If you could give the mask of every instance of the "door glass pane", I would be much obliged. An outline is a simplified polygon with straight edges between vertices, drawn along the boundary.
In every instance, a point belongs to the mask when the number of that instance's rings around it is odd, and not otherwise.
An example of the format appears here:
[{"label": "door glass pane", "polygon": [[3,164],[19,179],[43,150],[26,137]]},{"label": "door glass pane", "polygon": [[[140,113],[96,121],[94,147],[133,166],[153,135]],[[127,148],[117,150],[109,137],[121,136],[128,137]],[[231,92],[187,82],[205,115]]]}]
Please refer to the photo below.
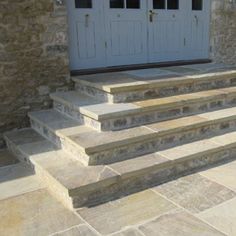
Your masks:
[{"label": "door glass pane", "polygon": [[124,8],[124,0],[110,0],[110,8]]},{"label": "door glass pane", "polygon": [[167,9],[172,10],[180,9],[179,8],[179,0],[167,0]]},{"label": "door glass pane", "polygon": [[139,9],[140,7],[140,0],[126,0],[126,7],[128,8],[135,9]]},{"label": "door glass pane", "polygon": [[202,10],[203,8],[203,0],[192,0],[192,10]]},{"label": "door glass pane", "polygon": [[75,0],[75,7],[78,8],[92,8],[92,0]]},{"label": "door glass pane", "polygon": [[153,9],[165,9],[165,0],[153,0]]}]

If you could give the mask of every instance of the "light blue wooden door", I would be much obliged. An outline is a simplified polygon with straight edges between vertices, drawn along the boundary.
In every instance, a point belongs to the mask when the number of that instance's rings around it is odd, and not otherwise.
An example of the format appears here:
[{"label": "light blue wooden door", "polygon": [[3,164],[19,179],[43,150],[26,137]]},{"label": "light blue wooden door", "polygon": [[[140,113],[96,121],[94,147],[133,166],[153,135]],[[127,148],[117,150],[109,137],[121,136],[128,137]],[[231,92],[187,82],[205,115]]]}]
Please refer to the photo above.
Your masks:
[{"label": "light blue wooden door", "polygon": [[92,68],[103,67],[107,66],[106,61],[105,34],[104,23],[103,0],[67,0],[68,15],[69,19],[70,49],[70,66],[72,70]]},{"label": "light blue wooden door", "polygon": [[106,41],[107,49],[107,66],[125,65],[134,64],[147,63],[148,60],[147,55],[148,51],[147,40],[147,0],[104,0],[105,16]]},{"label": "light blue wooden door", "polygon": [[209,36],[210,12],[210,8],[211,0],[188,0],[187,3],[186,8],[185,35],[186,39],[185,52],[185,57],[188,59],[202,59],[209,58]]},{"label": "light blue wooden door", "polygon": [[190,0],[148,0],[149,16],[148,25],[149,25],[148,29],[149,55],[149,62],[154,62],[171,61],[180,60],[184,57],[182,54],[184,50],[184,24],[186,12],[186,1]]},{"label": "light blue wooden door", "polygon": [[171,61],[183,60],[202,59],[208,58],[209,50],[209,30],[210,4],[211,0],[67,0],[67,5],[69,14],[70,48],[70,64],[72,70],[103,67]]}]

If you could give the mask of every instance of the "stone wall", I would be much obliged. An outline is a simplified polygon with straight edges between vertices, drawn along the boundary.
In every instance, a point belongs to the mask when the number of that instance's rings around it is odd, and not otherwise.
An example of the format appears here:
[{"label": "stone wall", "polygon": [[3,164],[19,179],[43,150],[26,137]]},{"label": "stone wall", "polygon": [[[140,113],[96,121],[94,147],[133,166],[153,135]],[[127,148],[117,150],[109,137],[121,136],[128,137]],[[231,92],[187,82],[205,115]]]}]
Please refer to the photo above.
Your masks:
[{"label": "stone wall", "polygon": [[214,61],[218,62],[222,62],[236,65],[236,0],[213,0],[212,3],[211,27],[211,56]]},{"label": "stone wall", "polygon": [[51,0],[1,0],[0,3],[0,148],[3,144],[2,135],[6,130],[28,126],[27,111],[50,107],[51,103],[49,97],[49,93],[58,90],[64,90],[70,87],[67,48],[67,20],[65,7],[59,6]]}]

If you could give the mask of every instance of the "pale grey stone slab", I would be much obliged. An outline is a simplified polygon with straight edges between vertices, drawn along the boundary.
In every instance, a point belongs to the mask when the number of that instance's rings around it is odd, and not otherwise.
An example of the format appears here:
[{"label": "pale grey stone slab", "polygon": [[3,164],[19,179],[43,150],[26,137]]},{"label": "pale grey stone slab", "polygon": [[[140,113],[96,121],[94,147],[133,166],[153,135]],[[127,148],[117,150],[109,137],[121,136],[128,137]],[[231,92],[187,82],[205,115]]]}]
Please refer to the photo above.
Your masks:
[{"label": "pale grey stone slab", "polygon": [[112,234],[112,236],[143,236],[143,234],[139,231],[136,229],[130,228],[132,229],[128,229],[118,233]]},{"label": "pale grey stone slab", "polygon": [[226,201],[235,197],[236,193],[223,186],[207,179],[202,176],[195,174],[196,175],[191,175],[183,177],[174,181],[158,186],[155,188],[155,191],[163,195],[172,201],[185,208],[193,213],[198,213],[215,206],[221,204]]},{"label": "pale grey stone slab", "polygon": [[154,77],[162,75],[163,76],[167,75],[171,75],[174,73],[171,71],[169,71],[161,69],[151,68],[152,69],[147,69],[135,70],[123,72],[126,74],[139,77],[140,78],[150,77]]},{"label": "pale grey stone slab", "polygon": [[72,106],[77,106],[79,107],[86,106],[94,104],[96,104],[100,103],[100,102],[93,98],[87,95],[79,93],[75,91],[69,91],[65,92],[60,92],[54,93],[50,95],[52,99],[53,99],[60,102],[65,103]]},{"label": "pale grey stone slab", "polygon": [[230,145],[235,146],[236,138],[236,132],[232,132],[228,133],[224,134],[225,135],[216,136],[210,139],[210,141],[223,146],[227,146],[229,147]]},{"label": "pale grey stone slab", "polygon": [[3,149],[5,150],[0,150],[0,168],[3,167],[14,164],[16,164],[18,161],[15,156],[8,151],[9,150]]},{"label": "pale grey stone slab", "polygon": [[212,168],[210,168],[202,172],[199,173],[211,180],[216,182],[229,188],[235,191],[236,193],[236,161],[234,161]]},{"label": "pale grey stone slab", "polygon": [[63,207],[61,203],[57,201],[45,190],[40,190],[29,193],[5,200],[0,201],[0,216],[1,220],[0,223],[1,235],[12,236],[36,236],[47,235],[51,234],[55,232],[66,230],[66,229],[79,224],[83,222],[74,213]]},{"label": "pale grey stone slab", "polygon": [[227,235],[232,236],[236,235],[236,198],[233,199],[228,201],[220,205],[207,210],[197,215],[200,219],[202,219],[210,224]]},{"label": "pale grey stone slab", "polygon": [[23,164],[20,163],[15,165],[5,167],[0,169],[0,200],[12,197],[23,194],[28,192],[37,190],[43,188],[44,186],[37,177],[34,173],[32,169],[23,165]]},{"label": "pale grey stone slab", "polygon": [[134,104],[130,103],[108,104],[110,103],[103,103],[99,104],[86,106],[81,107],[80,109],[81,113],[94,119],[100,120],[99,119],[111,118],[118,115],[119,116],[127,114],[131,112],[131,113],[137,110],[139,107]]},{"label": "pale grey stone slab", "polygon": [[196,115],[193,116],[185,117],[171,120],[159,122],[149,125],[147,125],[147,127],[157,132],[166,131],[170,130],[183,129],[187,127],[192,127],[192,128],[197,125],[206,123],[207,119],[201,117]]},{"label": "pale grey stone slab", "polygon": [[140,141],[145,141],[146,138],[151,138],[155,136],[155,132],[145,127],[134,127],[136,128],[132,128],[124,130],[119,131],[103,132],[100,133],[94,130],[90,130],[89,132],[79,133],[75,135],[68,136],[73,142],[79,146],[80,146],[86,150],[86,152],[94,152],[96,151],[114,148],[122,145],[126,145],[129,143]]},{"label": "pale grey stone slab", "polygon": [[99,236],[96,232],[92,231],[87,225],[80,225],[76,226],[70,229],[63,232],[53,234],[52,236]]},{"label": "pale grey stone slab", "polygon": [[10,132],[5,134],[5,136],[17,145],[21,145],[31,143],[42,141],[44,140],[44,138],[33,130],[31,129],[20,129],[22,130],[18,130]]},{"label": "pale grey stone slab", "polygon": [[192,215],[189,214],[183,211],[178,211],[176,212],[172,212],[165,214],[154,220],[139,227],[140,231],[142,231],[144,235],[149,236],[223,236],[224,234],[205,223]]},{"label": "pale grey stone slab", "polygon": [[230,107],[232,108],[228,108],[215,111],[203,113],[198,115],[198,117],[204,118],[209,120],[222,119],[226,117],[232,116],[236,116],[236,107]]},{"label": "pale grey stone slab", "polygon": [[136,170],[137,171],[145,170],[145,168],[148,168],[156,166],[156,170],[158,165],[161,167],[168,165],[169,161],[168,159],[154,153],[150,154],[149,154],[138,157],[128,160],[120,162],[115,163],[110,165],[109,166],[117,172],[121,174],[121,175],[125,175],[130,174],[130,172],[135,172],[133,173],[134,175]]},{"label": "pale grey stone slab", "polygon": [[203,140],[202,140],[186,144],[178,146],[172,148],[157,152],[160,155],[174,161],[182,160],[185,158],[193,157],[197,155],[198,156],[204,154],[209,154],[216,151],[221,149],[221,145],[217,143],[212,142],[207,139]]},{"label": "pale grey stone slab", "polygon": [[106,234],[113,233],[122,229],[127,226],[130,226],[141,223],[148,220],[161,215],[171,210],[176,209],[176,206],[167,200],[156,194],[152,191],[148,190],[136,194],[130,195],[121,199],[92,208],[87,208],[79,210],[78,209],[78,213],[93,227],[101,234]]},{"label": "pale grey stone slab", "polygon": [[185,65],[184,68],[194,69],[202,71],[216,70],[219,69],[228,69],[228,66],[226,64],[220,63],[205,63],[203,64],[197,64],[189,65]]},{"label": "pale grey stone slab", "polygon": [[189,68],[182,66],[176,66],[172,67],[166,67],[162,69],[170,72],[179,74],[184,75],[188,75],[195,74],[201,72],[198,69],[194,68]]}]

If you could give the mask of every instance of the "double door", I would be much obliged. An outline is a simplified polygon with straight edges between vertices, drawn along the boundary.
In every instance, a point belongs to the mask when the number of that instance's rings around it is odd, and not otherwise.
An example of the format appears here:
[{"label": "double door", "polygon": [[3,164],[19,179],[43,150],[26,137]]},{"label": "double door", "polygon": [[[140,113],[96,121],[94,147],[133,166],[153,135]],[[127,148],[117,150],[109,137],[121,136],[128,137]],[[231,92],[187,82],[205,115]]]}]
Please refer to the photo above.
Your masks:
[{"label": "double door", "polygon": [[209,38],[209,10],[210,0],[68,0],[69,24],[70,56],[71,70],[82,69],[146,63],[151,63],[167,61],[198,59],[208,58]]}]

